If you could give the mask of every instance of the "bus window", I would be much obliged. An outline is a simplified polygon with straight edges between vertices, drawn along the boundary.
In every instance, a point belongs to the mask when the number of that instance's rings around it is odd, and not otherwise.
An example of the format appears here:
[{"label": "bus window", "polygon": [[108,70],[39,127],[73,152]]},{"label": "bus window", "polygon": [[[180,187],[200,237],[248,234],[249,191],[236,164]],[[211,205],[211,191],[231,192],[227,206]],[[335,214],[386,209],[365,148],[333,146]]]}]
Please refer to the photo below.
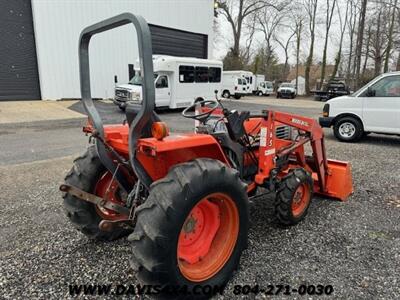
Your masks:
[{"label": "bus window", "polygon": [[208,67],[196,67],[195,70],[195,82],[198,82],[202,83],[207,82],[209,81],[208,76]]},{"label": "bus window", "polygon": [[182,65],[180,66],[179,67],[179,82],[190,83],[194,82],[194,74],[195,74],[193,66],[188,66]]},{"label": "bus window", "polygon": [[209,69],[209,82],[221,82],[221,68],[211,67]]}]

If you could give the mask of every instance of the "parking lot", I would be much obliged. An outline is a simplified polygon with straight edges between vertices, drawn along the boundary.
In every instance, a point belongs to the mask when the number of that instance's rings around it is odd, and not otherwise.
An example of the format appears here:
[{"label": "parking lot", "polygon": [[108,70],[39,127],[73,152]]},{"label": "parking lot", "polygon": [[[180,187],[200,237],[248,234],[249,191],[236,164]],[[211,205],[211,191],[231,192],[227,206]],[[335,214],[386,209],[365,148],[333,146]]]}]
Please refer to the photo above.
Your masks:
[{"label": "parking lot", "polygon": [[[323,285],[332,285],[334,290],[332,299],[377,298],[395,299],[400,297],[400,175],[399,171],[400,151],[400,137],[371,134],[360,142],[355,144],[340,143],[333,136],[331,130],[325,129],[328,157],[351,162],[353,178],[354,193],[345,203],[315,196],[307,218],[296,227],[282,228],[275,224],[270,198],[262,197],[253,200],[250,211],[251,223],[248,249],[244,252],[238,269],[221,299],[233,299],[233,285],[259,285],[263,287],[280,284],[296,287],[302,284]],[[4,298],[13,299],[42,298],[68,298],[70,284],[136,284],[135,275],[129,266],[130,246],[126,239],[105,243],[91,241],[74,229],[64,215],[60,193],[58,187],[71,167],[73,159],[86,149],[87,139],[81,131],[82,119],[71,120],[0,124],[0,203],[2,207],[0,214],[0,263],[2,268],[0,282]],[[320,115],[323,104],[305,99],[291,100],[275,99],[271,97],[245,97],[239,101],[226,99],[223,103],[230,109],[257,111],[264,109],[276,109],[316,118]],[[172,132],[193,131],[193,121],[181,117],[179,111],[161,111],[160,118],[169,124]],[[105,101],[96,103],[107,123],[121,122],[125,115],[111,103]],[[80,102],[63,105],[77,112],[83,112]],[[294,296],[281,296],[273,297],[290,299]]]}]

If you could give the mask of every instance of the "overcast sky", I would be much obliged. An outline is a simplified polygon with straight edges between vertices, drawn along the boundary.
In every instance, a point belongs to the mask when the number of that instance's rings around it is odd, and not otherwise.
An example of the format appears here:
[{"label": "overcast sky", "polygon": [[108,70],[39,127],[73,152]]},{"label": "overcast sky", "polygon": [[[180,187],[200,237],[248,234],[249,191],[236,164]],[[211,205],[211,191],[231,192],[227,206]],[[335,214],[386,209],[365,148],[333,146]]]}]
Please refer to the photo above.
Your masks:
[{"label": "overcast sky", "polygon": [[[233,46],[232,30],[230,25],[224,16],[221,14],[217,17],[218,23],[218,31],[215,40],[213,57],[217,59],[222,59],[226,54],[230,46]],[[316,62],[322,60],[322,56],[325,32],[325,27],[323,23],[325,16],[323,4],[319,8],[319,24],[316,31],[316,37],[314,53],[314,61]],[[338,49],[340,28],[336,9],[336,12],[331,27],[328,51],[328,63],[334,63],[335,56]],[[303,62],[308,54],[309,37],[308,39],[307,30],[307,24],[304,28],[305,34],[303,35],[303,39],[301,47],[300,57]],[[263,44],[263,34],[259,32],[254,35],[253,51]],[[295,38],[292,38],[293,42],[289,52],[289,63],[294,64],[295,62]],[[274,49],[281,62],[284,62],[284,51],[276,42],[274,45]],[[288,29],[282,28],[279,31],[282,37],[281,41],[286,41],[289,35]],[[339,0],[338,3],[343,16],[344,16],[346,8],[346,0]],[[348,44],[348,34],[345,34],[344,47],[345,54]]]}]

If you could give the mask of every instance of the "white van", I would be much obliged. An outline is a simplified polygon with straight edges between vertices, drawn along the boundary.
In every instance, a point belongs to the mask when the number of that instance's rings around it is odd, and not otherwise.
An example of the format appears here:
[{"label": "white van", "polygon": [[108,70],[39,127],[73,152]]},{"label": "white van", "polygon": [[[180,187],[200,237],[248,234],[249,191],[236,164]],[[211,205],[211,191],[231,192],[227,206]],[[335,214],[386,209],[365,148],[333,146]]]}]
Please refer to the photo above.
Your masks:
[{"label": "white van", "polygon": [[268,96],[272,94],[273,92],[273,86],[272,82],[268,81],[262,81],[258,83],[258,86],[256,91],[255,94],[261,96],[265,95]]},{"label": "white van", "polygon": [[[194,58],[167,56],[163,55],[153,55],[154,76],[156,95],[156,107],[164,107],[173,109],[181,107],[186,107],[200,100],[214,99],[215,95],[214,90],[221,90],[222,78],[221,79],[223,66],[221,61]],[[139,69],[137,69],[133,78],[126,84],[121,84],[116,86],[115,91],[114,103],[124,110],[127,101],[142,102],[142,77]]]},{"label": "white van", "polygon": [[253,73],[249,71],[239,70],[234,70],[232,71],[224,71],[223,75],[224,74],[226,76],[237,76],[245,79],[246,92],[247,94],[251,94],[252,93],[253,83]]},{"label": "white van", "polygon": [[222,90],[221,88],[223,98],[230,98],[231,96],[235,98],[235,99],[239,99],[247,94],[247,83],[246,79],[239,75],[235,74],[226,74],[226,72],[223,72],[222,83]]},{"label": "white van", "polygon": [[348,142],[353,142],[361,139],[364,135],[372,132],[376,133],[393,134],[400,135],[400,72],[384,73],[379,76],[353,94],[339,97],[327,101],[323,109],[323,116],[319,120],[321,127],[333,127],[333,131],[336,138],[341,141]]}]

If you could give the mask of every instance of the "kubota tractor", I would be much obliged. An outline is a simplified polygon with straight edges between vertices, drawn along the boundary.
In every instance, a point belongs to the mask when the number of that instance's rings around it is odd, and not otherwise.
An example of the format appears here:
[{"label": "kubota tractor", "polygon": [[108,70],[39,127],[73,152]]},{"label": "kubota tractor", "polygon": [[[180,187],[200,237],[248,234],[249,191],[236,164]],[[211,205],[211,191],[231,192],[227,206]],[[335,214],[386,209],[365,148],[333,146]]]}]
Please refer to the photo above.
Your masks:
[{"label": "kubota tractor", "polygon": [[[274,206],[277,220],[286,225],[296,224],[305,216],[314,193],[328,197],[344,200],[352,193],[352,182],[349,163],[326,159],[323,130],[314,119],[266,109],[255,116],[247,111],[239,112],[226,110],[218,100],[206,100],[194,104],[183,111],[183,117],[195,119],[197,124],[195,132],[170,136],[167,125],[161,121],[155,112],[155,92],[153,79],[152,48],[149,27],[142,17],[125,13],[85,28],[80,37],[79,57],[82,100],[90,122],[83,130],[91,135],[93,142],[84,154],[76,159],[60,190],[64,192],[64,204],[67,216],[76,228],[90,238],[101,240],[113,240],[129,234],[128,239],[132,246],[131,265],[136,271],[140,282],[165,286],[225,285],[237,267],[242,251],[246,247],[249,223],[249,199],[260,186],[262,192],[275,194]],[[94,35],[132,22],[136,29],[143,82],[143,100],[141,104],[129,104],[126,108],[126,123],[104,126],[91,98],[88,50],[90,39]],[[308,142],[313,155],[306,155],[305,147]],[[282,136],[281,130],[291,132]]]}]

